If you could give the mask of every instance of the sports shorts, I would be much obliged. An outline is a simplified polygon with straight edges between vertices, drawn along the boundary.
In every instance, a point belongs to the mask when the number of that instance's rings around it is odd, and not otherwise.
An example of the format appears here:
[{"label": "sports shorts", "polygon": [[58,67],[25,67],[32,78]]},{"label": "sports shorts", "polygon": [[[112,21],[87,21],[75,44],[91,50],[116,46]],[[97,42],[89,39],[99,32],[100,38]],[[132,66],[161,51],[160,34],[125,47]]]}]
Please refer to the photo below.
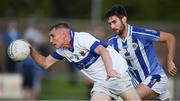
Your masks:
[{"label": "sports shorts", "polygon": [[123,92],[131,88],[133,88],[133,83],[132,85],[131,79],[128,73],[126,71],[122,76],[121,78],[110,78],[110,79],[106,81],[104,80],[105,81],[100,81],[94,82],[94,85],[91,91],[91,96],[93,93],[94,92],[101,92],[106,94],[110,96],[115,99],[119,99],[118,98],[122,92]]}]

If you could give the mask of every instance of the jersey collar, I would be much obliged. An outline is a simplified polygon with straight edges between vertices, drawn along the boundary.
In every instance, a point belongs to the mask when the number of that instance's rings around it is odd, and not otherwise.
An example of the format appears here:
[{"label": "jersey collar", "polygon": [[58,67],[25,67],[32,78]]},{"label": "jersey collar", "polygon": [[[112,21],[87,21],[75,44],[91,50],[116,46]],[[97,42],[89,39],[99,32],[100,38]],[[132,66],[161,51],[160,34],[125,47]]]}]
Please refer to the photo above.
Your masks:
[{"label": "jersey collar", "polygon": [[126,41],[129,36],[130,36],[132,31],[132,27],[128,24],[128,30],[126,38],[124,40],[122,39],[117,35],[120,39],[121,40],[124,42]]}]

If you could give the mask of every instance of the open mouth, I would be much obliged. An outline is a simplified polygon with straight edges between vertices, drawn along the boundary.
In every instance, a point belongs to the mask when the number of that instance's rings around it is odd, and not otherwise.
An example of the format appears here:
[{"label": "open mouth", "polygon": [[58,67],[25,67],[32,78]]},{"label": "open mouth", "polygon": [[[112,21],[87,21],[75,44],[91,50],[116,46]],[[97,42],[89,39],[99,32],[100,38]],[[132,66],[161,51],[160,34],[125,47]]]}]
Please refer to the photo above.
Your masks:
[{"label": "open mouth", "polygon": [[118,31],[116,30],[118,29],[113,29],[114,32]]}]

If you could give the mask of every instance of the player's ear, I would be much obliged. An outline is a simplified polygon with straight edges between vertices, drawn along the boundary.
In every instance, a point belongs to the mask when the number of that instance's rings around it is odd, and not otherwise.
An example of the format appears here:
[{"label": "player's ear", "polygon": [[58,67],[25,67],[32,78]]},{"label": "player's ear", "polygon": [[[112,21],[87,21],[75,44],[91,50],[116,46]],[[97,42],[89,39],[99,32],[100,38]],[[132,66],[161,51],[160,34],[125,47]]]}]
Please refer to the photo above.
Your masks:
[{"label": "player's ear", "polygon": [[64,39],[66,40],[70,40],[71,38],[70,34],[68,32],[64,32]]},{"label": "player's ear", "polygon": [[125,16],[122,17],[122,22],[125,23],[126,23],[127,19],[127,17]]}]

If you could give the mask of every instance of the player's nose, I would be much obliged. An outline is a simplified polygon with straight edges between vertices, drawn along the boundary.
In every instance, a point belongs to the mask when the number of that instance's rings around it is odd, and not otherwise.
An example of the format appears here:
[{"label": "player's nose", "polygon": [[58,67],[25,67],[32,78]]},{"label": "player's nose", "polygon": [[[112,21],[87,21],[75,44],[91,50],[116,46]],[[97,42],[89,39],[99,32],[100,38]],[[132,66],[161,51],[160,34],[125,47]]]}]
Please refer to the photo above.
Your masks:
[{"label": "player's nose", "polygon": [[114,29],[115,28],[114,24],[111,24],[111,29]]}]

